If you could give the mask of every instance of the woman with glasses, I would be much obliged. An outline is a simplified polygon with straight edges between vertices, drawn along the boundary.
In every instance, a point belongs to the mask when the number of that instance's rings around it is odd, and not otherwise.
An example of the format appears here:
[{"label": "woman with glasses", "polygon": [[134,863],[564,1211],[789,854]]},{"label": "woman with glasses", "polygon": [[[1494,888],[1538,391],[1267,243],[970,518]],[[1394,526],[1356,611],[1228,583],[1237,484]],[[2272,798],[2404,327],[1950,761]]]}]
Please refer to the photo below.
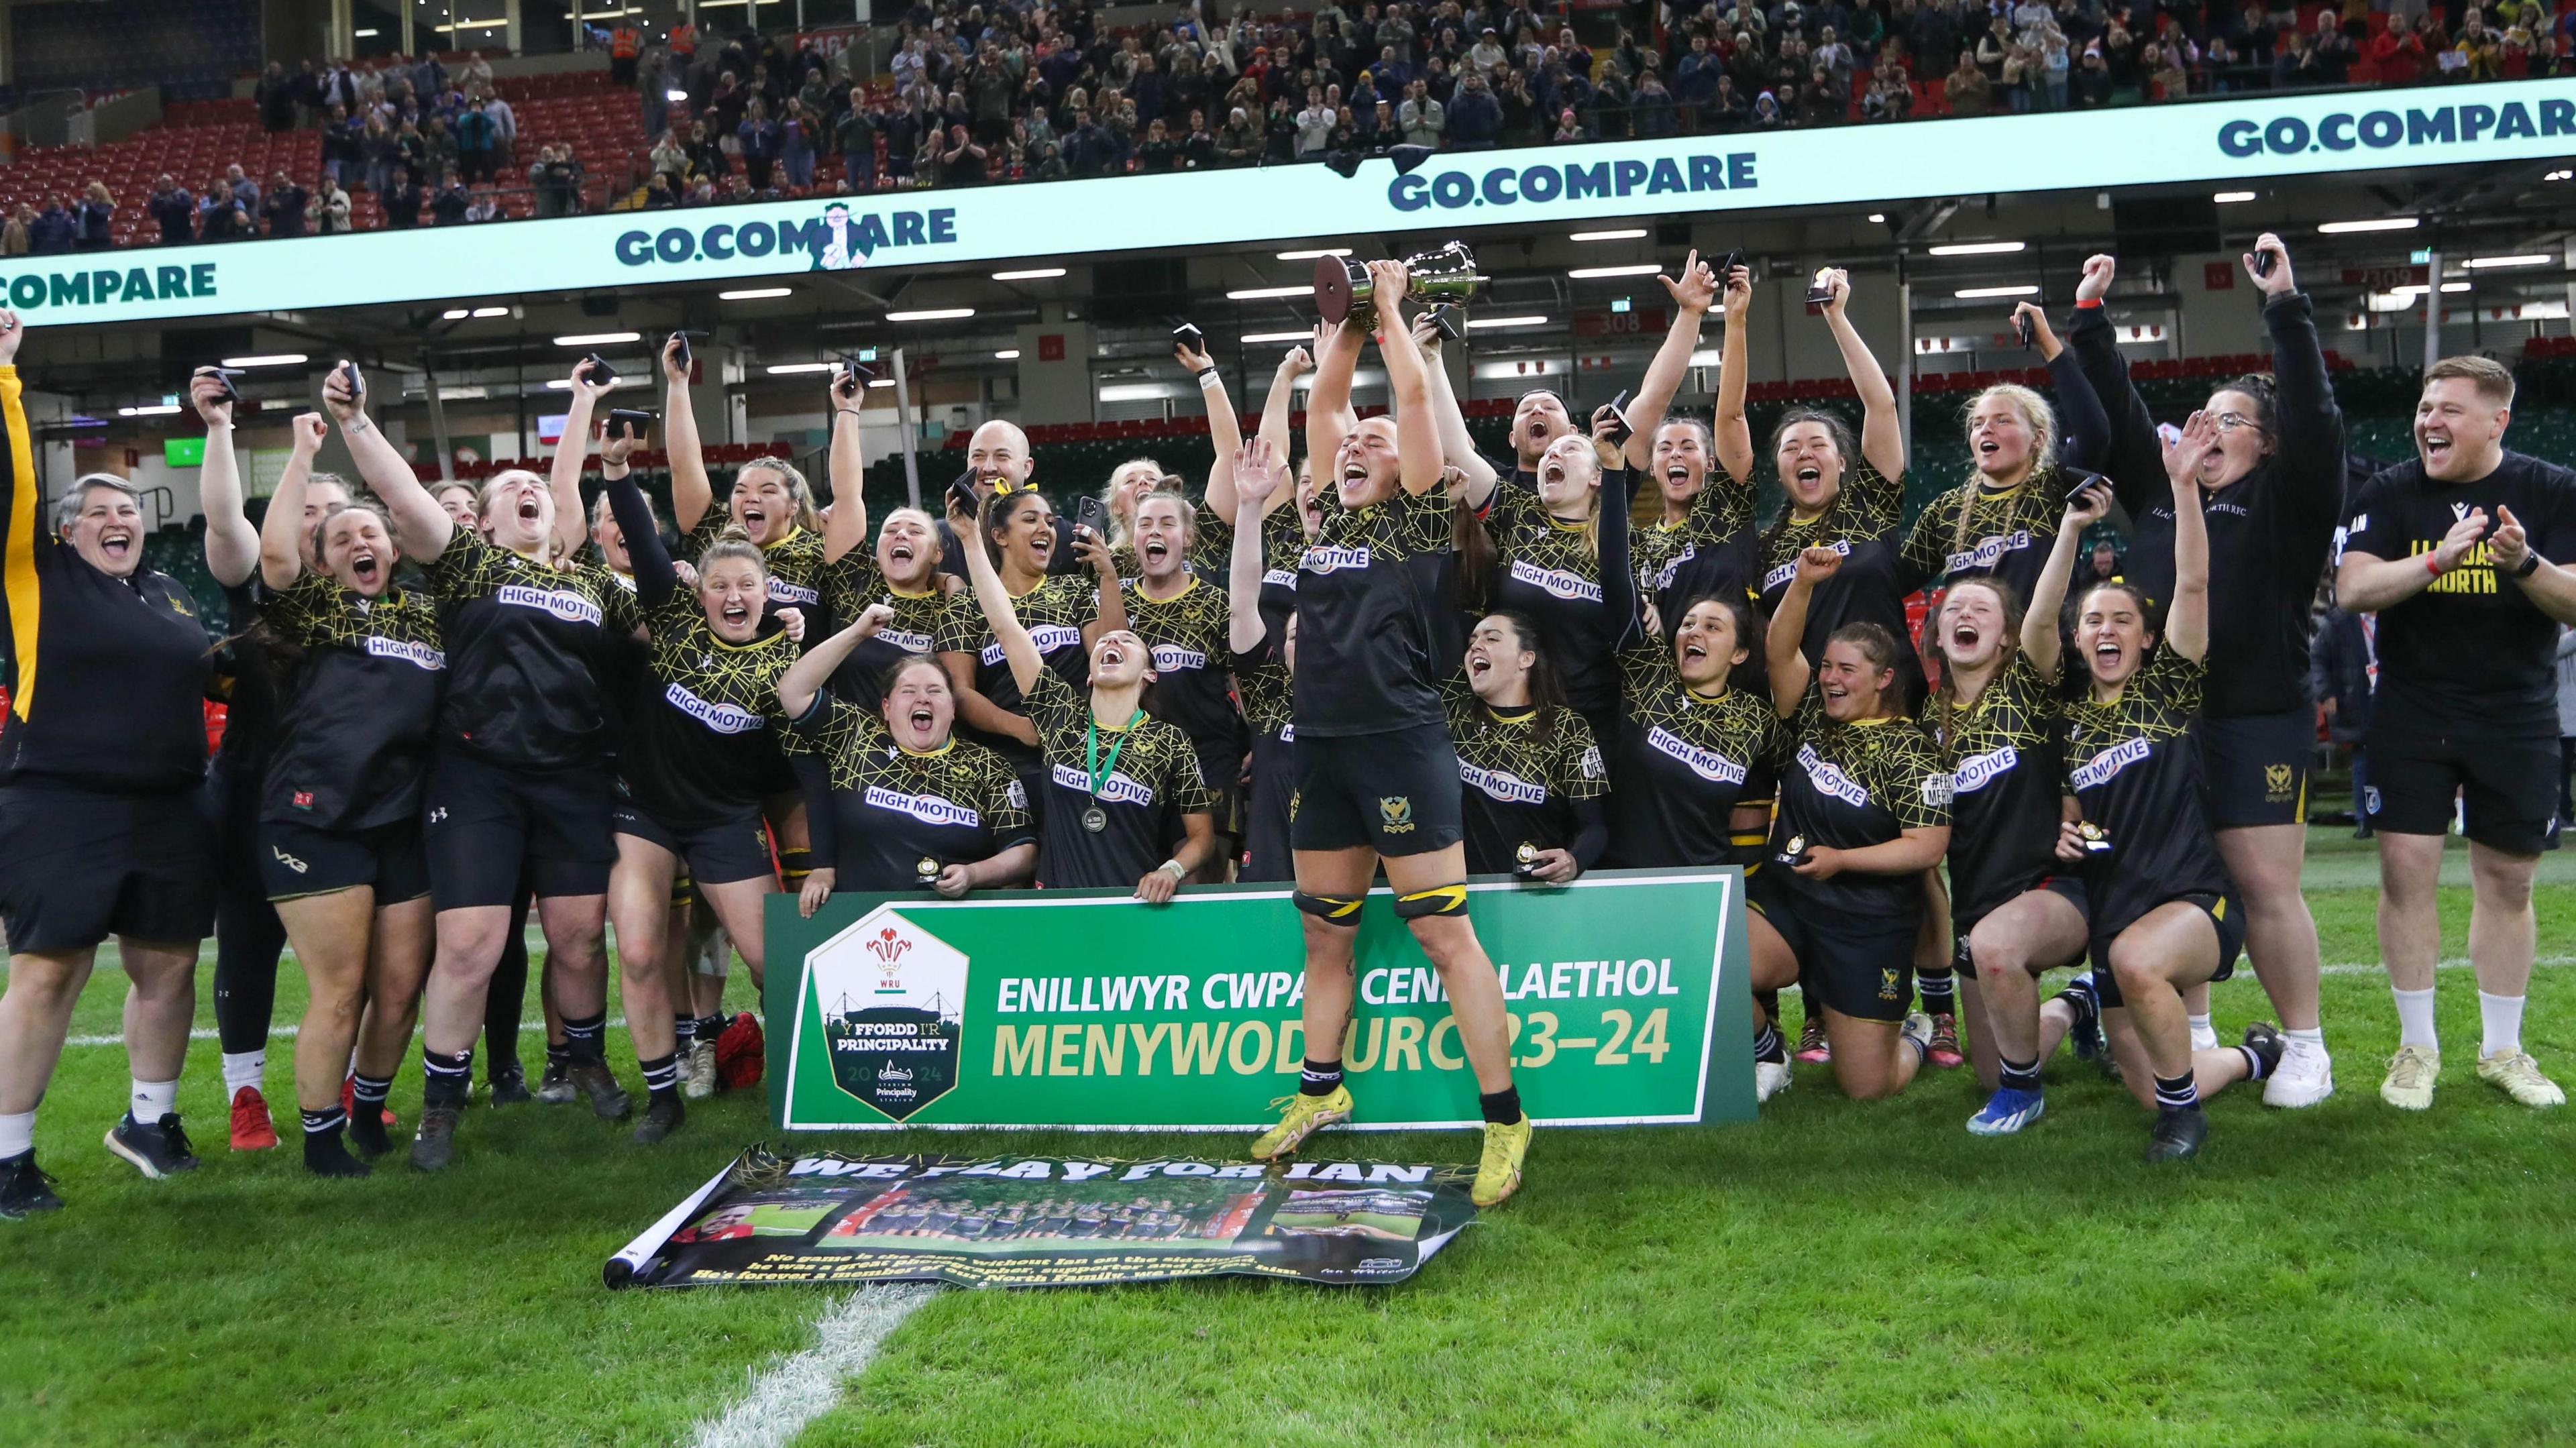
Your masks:
[{"label": "woman with glasses", "polygon": [[[2195,472],[2209,537],[2210,617],[2229,622],[2210,638],[2200,734],[2210,821],[2220,852],[2242,893],[2248,954],[2283,1026],[2284,1060],[2265,1086],[2266,1105],[2295,1108],[2315,1105],[2334,1090],[2319,1009],[2319,950],[2315,924],[2300,890],[2307,774],[2316,730],[2307,666],[2312,600],[2324,570],[2344,497],[2344,423],[2329,383],[2308,297],[2298,291],[2281,238],[2267,231],[2242,260],[2263,301],[2274,361],[2272,375],[2243,377],[2213,392],[2200,409],[2213,423]],[[2070,339],[2112,418],[2104,469],[2136,524],[2124,576],[2159,605],[2175,598],[2175,513],[2154,421],[2131,382],[2101,304],[2115,273],[2110,256],[2087,261]],[[2193,1001],[2195,1045],[2211,1046],[2204,992]]]}]

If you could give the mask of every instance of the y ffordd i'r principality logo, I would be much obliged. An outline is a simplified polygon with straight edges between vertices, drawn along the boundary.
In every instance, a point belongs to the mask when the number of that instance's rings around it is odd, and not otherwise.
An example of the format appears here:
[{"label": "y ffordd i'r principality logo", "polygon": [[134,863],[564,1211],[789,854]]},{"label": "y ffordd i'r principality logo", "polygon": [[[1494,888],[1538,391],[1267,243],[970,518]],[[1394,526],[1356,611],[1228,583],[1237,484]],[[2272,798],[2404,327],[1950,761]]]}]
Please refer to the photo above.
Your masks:
[{"label": "y ffordd i'r principality logo", "polygon": [[807,997],[819,1015],[834,1080],[843,1091],[897,1120],[904,1120],[956,1086],[968,957],[886,905],[835,935],[806,957]]}]

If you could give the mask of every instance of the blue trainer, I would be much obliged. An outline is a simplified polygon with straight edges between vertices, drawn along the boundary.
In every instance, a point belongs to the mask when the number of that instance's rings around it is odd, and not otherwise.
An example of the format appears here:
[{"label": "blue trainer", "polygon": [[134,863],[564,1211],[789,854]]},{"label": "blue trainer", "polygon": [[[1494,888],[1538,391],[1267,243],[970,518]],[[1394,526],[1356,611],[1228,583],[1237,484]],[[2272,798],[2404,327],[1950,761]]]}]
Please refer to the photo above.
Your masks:
[{"label": "blue trainer", "polygon": [[1967,1122],[1967,1131],[1980,1136],[2000,1136],[2016,1133],[2043,1115],[2045,1103],[2042,1092],[2004,1088],[1998,1090],[1986,1105]]}]

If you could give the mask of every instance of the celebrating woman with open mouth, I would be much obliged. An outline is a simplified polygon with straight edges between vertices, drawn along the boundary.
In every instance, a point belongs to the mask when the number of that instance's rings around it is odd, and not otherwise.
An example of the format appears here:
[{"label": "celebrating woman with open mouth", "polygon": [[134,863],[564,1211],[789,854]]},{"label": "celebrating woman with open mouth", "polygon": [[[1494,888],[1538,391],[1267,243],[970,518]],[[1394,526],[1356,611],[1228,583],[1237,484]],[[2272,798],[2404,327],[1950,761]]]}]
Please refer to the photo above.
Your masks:
[{"label": "celebrating woman with open mouth", "polygon": [[[999,556],[994,568],[1016,619],[1052,675],[1078,694],[1089,687],[1090,647],[1098,635],[1098,615],[1114,603],[1119,581],[1105,551],[1100,554],[1105,576],[1049,572],[1060,537],[1050,502],[1031,483],[998,478],[979,519],[952,512],[949,522],[962,560],[984,551]],[[1040,738],[1007,652],[982,612],[958,598],[949,609],[935,645],[956,695],[958,717],[973,738],[1002,754],[1016,769],[1043,824],[1043,762]]]}]

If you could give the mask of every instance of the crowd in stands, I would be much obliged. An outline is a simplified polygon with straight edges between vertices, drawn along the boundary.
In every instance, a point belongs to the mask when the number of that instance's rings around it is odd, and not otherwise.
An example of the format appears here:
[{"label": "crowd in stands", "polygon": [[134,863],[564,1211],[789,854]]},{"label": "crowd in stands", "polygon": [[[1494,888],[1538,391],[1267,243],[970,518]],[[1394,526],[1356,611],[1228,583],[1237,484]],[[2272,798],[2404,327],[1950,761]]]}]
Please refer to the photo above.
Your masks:
[{"label": "crowd in stands", "polygon": [[[238,165],[200,190],[164,174],[143,203],[165,244],[776,199],[794,196],[1281,163],[1380,153],[1399,143],[1451,150],[2101,107],[2243,91],[2527,78],[2576,73],[2576,0],[2555,13],[2536,0],[2407,15],[2366,5],[2149,4],[2096,0],[1712,0],[1643,34],[1644,16],[1624,12],[1604,46],[1531,9],[1466,3],[1325,4],[1308,15],[1208,22],[1186,13],[1158,29],[1106,29],[1080,0],[1049,7],[918,2],[897,20],[886,72],[853,75],[858,37],[847,31],[709,41],[684,23],[660,46],[623,27],[608,33],[614,85],[638,97],[637,130],[574,143],[522,145],[521,119],[480,54],[267,69],[252,100],[266,131],[319,131],[318,175],[246,176]],[[20,205],[0,229],[0,254],[49,253],[114,245],[119,198],[95,181],[75,200]]]}]

